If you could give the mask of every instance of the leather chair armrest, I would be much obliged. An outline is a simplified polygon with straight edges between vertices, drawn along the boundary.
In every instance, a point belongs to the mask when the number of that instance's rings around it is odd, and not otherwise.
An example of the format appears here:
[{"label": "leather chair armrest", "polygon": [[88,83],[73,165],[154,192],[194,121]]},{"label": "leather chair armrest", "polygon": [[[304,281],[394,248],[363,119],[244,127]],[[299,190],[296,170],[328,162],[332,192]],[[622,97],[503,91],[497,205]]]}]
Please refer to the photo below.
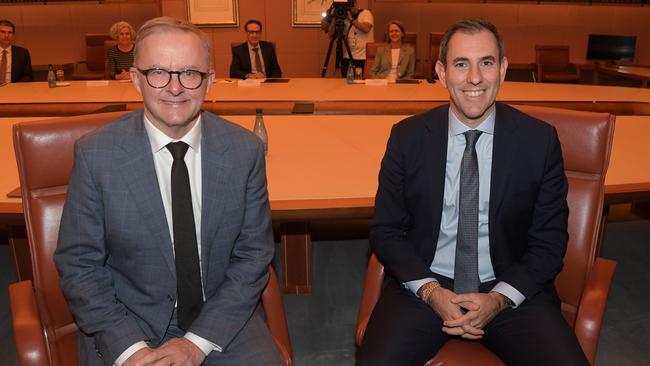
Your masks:
[{"label": "leather chair armrest", "polygon": [[277,280],[277,276],[273,268],[269,266],[269,280],[267,285],[262,294],[262,301],[267,323],[276,344],[280,352],[281,357],[285,363],[285,366],[292,366],[292,352],[285,312],[279,285]]},{"label": "leather chair armrest", "polygon": [[48,351],[35,298],[31,280],[26,280],[9,285],[9,296],[12,318],[12,323],[17,352],[18,363],[22,366],[47,366],[49,363]]},{"label": "leather chair armrest", "polygon": [[369,261],[362,295],[357,318],[356,333],[356,345],[360,346],[364,337],[366,328],[375,305],[379,298],[384,277],[384,270],[383,266],[378,260],[374,254],[372,254]]},{"label": "leather chair armrest", "polygon": [[591,365],[595,362],[596,351],[607,299],[613,278],[613,276],[616,266],[616,262],[612,260],[601,258],[596,258],[590,277],[584,289],[579,305],[575,323],[575,333]]}]

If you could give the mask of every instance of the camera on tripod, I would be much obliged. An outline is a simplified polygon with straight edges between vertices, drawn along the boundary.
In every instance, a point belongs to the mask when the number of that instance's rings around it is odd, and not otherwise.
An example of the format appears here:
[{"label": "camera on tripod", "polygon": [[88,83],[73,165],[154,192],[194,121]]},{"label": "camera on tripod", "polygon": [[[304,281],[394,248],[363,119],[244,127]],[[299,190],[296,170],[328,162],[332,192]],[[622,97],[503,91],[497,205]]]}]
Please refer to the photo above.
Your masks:
[{"label": "camera on tripod", "polygon": [[326,32],[329,32],[332,20],[334,18],[334,37],[341,37],[343,33],[345,25],[345,21],[347,18],[347,13],[353,9],[355,4],[355,0],[333,0],[330,8],[323,14],[323,18],[321,22],[321,29]]}]

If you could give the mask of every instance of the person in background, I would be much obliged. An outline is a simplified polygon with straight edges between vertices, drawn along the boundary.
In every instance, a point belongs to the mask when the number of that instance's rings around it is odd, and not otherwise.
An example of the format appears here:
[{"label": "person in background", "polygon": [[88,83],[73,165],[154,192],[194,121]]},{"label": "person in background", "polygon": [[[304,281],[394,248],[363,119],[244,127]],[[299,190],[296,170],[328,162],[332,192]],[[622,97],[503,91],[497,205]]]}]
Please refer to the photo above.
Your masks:
[{"label": "person in background", "polygon": [[278,366],[282,363],[274,341],[263,318],[260,297],[267,283],[274,250],[262,141],[249,131],[201,109],[214,78],[210,39],[194,25],[183,20],[163,17],[149,20],[139,30],[134,49],[135,64],[130,70],[132,83],[144,102],[144,109],[125,114],[110,124],[82,137],[75,145],[74,164],[68,187],[54,260],[60,275],[61,287],[79,328],[77,340],[79,366],[183,365],[224,366],[251,365]]},{"label": "person in background", "polygon": [[[351,49],[354,66],[362,69],[361,75],[364,75],[366,56],[366,44],[369,42],[374,42],[374,31],[373,33],[374,18],[369,9],[363,9],[357,8],[356,4],[348,11],[345,23],[344,33]],[[343,58],[341,61],[341,71],[342,77],[346,77],[348,68],[350,64],[351,60],[346,47],[343,45]]]},{"label": "person in background", "polygon": [[29,52],[26,48],[14,45],[15,27],[11,21],[2,19],[0,22],[0,84],[12,82],[28,82],[33,81],[33,76],[31,60]]},{"label": "person in background", "polygon": [[405,42],[406,35],[404,25],[397,20],[389,21],[387,30],[390,42],[389,46],[378,48],[373,66],[370,72],[370,78],[384,78],[390,81],[394,81],[398,79],[412,78],[415,64],[415,55],[414,48]]},{"label": "person in background", "polygon": [[554,127],[495,100],[506,75],[508,65],[502,38],[493,24],[481,19],[465,19],[452,25],[443,36],[436,68],[440,83],[449,93],[450,103],[406,119],[393,126],[381,166],[370,240],[372,249],[385,268],[386,278],[357,355],[357,366],[424,365],[450,339],[478,342],[493,352],[508,366],[555,365],[587,366],[588,361],[572,329],[564,319],[554,280],[562,268],[568,240],[568,185],[559,138]]},{"label": "person in background", "polygon": [[111,79],[122,80],[129,80],[130,78],[129,70],[133,66],[134,58],[133,54],[134,46],[134,42],[136,37],[136,33],[133,27],[128,23],[124,21],[119,21],[112,25],[109,32],[110,36],[118,42],[115,46],[111,47],[108,51],[109,73]]},{"label": "person in background", "polygon": [[247,21],[244,27],[248,41],[232,48],[232,59],[230,67],[230,77],[233,78],[245,79],[250,78],[254,79],[273,78],[279,78],[283,75],[276,56],[275,49],[272,43],[260,40],[262,29],[262,22],[252,19]]}]

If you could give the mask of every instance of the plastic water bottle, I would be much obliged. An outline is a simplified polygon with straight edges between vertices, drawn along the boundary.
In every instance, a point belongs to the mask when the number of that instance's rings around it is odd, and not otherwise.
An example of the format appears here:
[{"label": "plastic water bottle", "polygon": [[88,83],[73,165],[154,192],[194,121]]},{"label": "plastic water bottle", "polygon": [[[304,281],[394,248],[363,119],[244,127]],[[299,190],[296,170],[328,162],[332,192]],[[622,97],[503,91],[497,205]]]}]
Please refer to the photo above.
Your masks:
[{"label": "plastic water bottle", "polygon": [[254,128],[253,130],[254,134],[258,136],[263,143],[265,156],[268,152],[268,137],[266,129],[263,118],[263,109],[256,109],[256,116]]},{"label": "plastic water bottle", "polygon": [[354,72],[354,66],[350,63],[347,70],[346,78],[347,84],[353,84],[355,75]]},{"label": "plastic water bottle", "polygon": [[47,79],[49,88],[55,88],[56,86],[56,77],[53,69],[53,65],[51,64],[49,64],[48,69]]}]

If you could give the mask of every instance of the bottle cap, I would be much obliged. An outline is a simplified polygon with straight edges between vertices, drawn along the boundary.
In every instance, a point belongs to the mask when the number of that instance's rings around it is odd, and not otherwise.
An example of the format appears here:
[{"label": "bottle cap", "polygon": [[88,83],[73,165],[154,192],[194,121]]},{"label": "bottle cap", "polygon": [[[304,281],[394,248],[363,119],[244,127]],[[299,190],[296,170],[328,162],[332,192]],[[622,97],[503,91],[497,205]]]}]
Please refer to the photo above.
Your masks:
[{"label": "bottle cap", "polygon": [[256,114],[261,114],[263,113],[263,109],[259,108],[256,109]]}]

